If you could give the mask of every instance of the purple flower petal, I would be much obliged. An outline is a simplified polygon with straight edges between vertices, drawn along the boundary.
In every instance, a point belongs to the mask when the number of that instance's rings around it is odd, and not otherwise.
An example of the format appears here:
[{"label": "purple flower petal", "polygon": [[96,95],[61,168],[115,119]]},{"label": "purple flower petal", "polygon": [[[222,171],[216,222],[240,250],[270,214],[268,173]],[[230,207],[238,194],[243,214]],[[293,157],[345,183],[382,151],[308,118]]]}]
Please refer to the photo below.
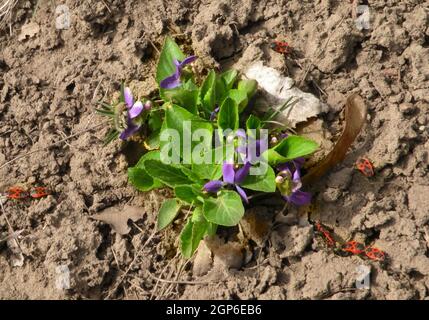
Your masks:
[{"label": "purple flower petal", "polygon": [[236,174],[235,172],[235,177],[234,182],[235,184],[239,184],[243,182],[248,175],[250,170],[251,164],[250,162],[246,162],[244,165],[244,166],[237,170]]},{"label": "purple flower petal", "polygon": [[173,59],[173,62],[176,67],[176,73],[177,71],[177,70],[180,66],[181,68],[181,62],[176,59]]},{"label": "purple flower petal", "polygon": [[247,137],[246,133],[244,129],[238,129],[235,133],[236,136],[239,137],[246,139],[247,139]]},{"label": "purple flower petal", "polygon": [[240,186],[237,185],[235,186],[237,191],[243,200],[247,203],[249,203],[247,196],[247,194],[245,192]]},{"label": "purple flower petal", "polygon": [[127,140],[130,136],[134,135],[140,128],[140,126],[133,124],[135,123],[129,122],[128,121],[128,125],[126,129],[120,134],[119,138],[123,140]]},{"label": "purple flower petal", "polygon": [[181,71],[184,66],[194,61],[197,57],[195,56],[190,56],[186,58],[181,62],[175,59],[173,61],[176,67],[174,73],[170,76],[167,77],[160,82],[160,87],[164,89],[173,89],[179,86],[180,86],[181,82],[180,81]]},{"label": "purple flower petal", "polygon": [[279,172],[284,171],[289,171],[292,175],[292,170],[291,166],[289,162],[282,164],[278,166],[277,165],[277,169]]},{"label": "purple flower petal", "polygon": [[260,157],[268,148],[268,142],[264,139],[259,139],[257,140],[250,138],[247,144],[247,160],[254,164],[260,161]]},{"label": "purple flower petal", "polygon": [[299,170],[295,170],[294,174],[293,172],[292,183],[292,192],[295,192],[299,190],[302,186],[300,175],[300,174]]},{"label": "purple flower petal", "polygon": [[234,184],[235,173],[234,168],[234,164],[226,162],[223,165],[222,169],[223,177],[224,182],[228,184]]},{"label": "purple flower petal", "polygon": [[160,87],[164,89],[173,89],[179,86],[180,86],[180,74],[178,78],[175,72],[174,74],[164,79],[160,82]]},{"label": "purple flower petal", "polygon": [[133,96],[131,91],[129,87],[126,87],[124,90],[124,100],[128,108],[132,108],[132,107],[134,103]]},{"label": "purple flower petal", "polygon": [[283,196],[285,200],[289,202],[298,206],[300,206],[308,204],[311,202],[311,195],[310,193],[299,190],[298,190],[294,192],[289,196]]},{"label": "purple flower petal", "polygon": [[128,110],[130,119],[133,119],[139,116],[143,110],[144,108],[144,107],[141,101],[137,101],[132,107],[132,108]]},{"label": "purple flower petal", "polygon": [[288,134],[287,133],[283,133],[280,135],[280,139],[282,140],[288,137]]},{"label": "purple flower petal", "polygon": [[191,63],[197,59],[197,56],[193,55],[191,56],[189,56],[185,58],[182,62],[180,62],[179,66],[182,68],[186,65]]},{"label": "purple flower petal", "polygon": [[245,155],[247,154],[247,147],[245,145],[241,145],[237,147],[236,150],[239,153]]},{"label": "purple flower petal", "polygon": [[205,191],[213,193],[217,193],[222,187],[223,186],[223,182],[219,180],[212,180],[205,184],[203,188],[204,188]]},{"label": "purple flower petal", "polygon": [[305,162],[305,158],[299,157],[300,158],[296,158],[292,161],[294,164],[296,169],[299,170],[300,170],[300,169],[304,163]]},{"label": "purple flower petal", "polygon": [[293,182],[300,182],[301,180],[300,172],[299,170],[295,170],[292,177]]},{"label": "purple flower petal", "polygon": [[265,152],[267,149],[268,151],[268,141],[265,139],[260,139],[256,141],[257,149],[257,155],[259,156]]}]

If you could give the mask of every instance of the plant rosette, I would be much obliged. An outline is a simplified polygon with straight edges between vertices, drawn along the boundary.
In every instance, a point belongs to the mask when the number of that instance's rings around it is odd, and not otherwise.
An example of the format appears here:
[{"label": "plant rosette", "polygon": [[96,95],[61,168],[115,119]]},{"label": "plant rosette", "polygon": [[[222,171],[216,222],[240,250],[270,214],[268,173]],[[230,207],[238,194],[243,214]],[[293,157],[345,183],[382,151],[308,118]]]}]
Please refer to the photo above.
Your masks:
[{"label": "plant rosette", "polygon": [[[164,201],[158,215],[158,230],[166,229],[184,208],[189,213],[180,236],[180,246],[183,257],[191,257],[204,237],[215,234],[218,226],[231,227],[237,225],[245,214],[245,208],[249,203],[249,195],[256,193],[277,193],[293,206],[310,203],[311,195],[302,189],[301,176],[302,165],[306,158],[318,149],[317,143],[302,136],[287,134],[289,128],[279,125],[273,127],[272,119],[283,110],[267,107],[267,113],[260,118],[248,110],[257,88],[256,80],[240,80],[236,69],[220,73],[210,69],[201,84],[197,82],[190,66],[198,57],[192,55],[186,56],[171,38],[167,37],[160,54],[155,77],[159,87],[160,103],[155,105],[150,99],[134,99],[131,91],[123,85],[119,102],[113,105],[102,103],[101,113],[111,118],[114,126],[107,140],[118,138],[127,140],[140,135],[151,150],[142,156],[136,165],[128,169],[129,181],[134,187],[143,192],[161,188],[170,188],[176,197]],[[289,101],[282,108],[293,102]]]}]

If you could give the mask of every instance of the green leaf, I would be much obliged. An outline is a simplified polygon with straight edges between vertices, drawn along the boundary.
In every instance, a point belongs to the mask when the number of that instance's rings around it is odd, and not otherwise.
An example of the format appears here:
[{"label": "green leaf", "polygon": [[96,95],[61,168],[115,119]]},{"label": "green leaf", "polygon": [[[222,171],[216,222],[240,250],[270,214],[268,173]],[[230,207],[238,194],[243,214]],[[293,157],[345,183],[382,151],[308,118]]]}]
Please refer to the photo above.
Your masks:
[{"label": "green leaf", "polygon": [[174,188],[174,191],[177,198],[189,204],[195,203],[199,201],[198,198],[202,193],[201,191],[201,187],[198,187],[198,185],[179,185]]},{"label": "green leaf", "polygon": [[253,79],[249,79],[251,80],[240,80],[238,84],[238,90],[242,91],[246,93],[248,99],[251,99],[255,93],[257,88],[257,81]]},{"label": "green leaf", "polygon": [[162,111],[163,110],[152,110],[149,115],[148,120],[148,126],[150,130],[151,131],[155,131],[160,130],[161,127],[163,122]]},{"label": "green leaf", "polygon": [[259,129],[261,129],[261,120],[257,117],[253,115],[250,115],[246,122],[247,135],[252,138],[257,139],[259,135]]},{"label": "green leaf", "polygon": [[154,189],[160,188],[164,185],[157,179],[155,179],[150,175],[149,175],[144,166],[144,162],[149,159],[159,160],[160,156],[159,151],[152,151],[143,155],[135,166],[128,169],[128,176],[130,183],[140,191],[148,191]]},{"label": "green leaf", "polygon": [[201,207],[196,207],[193,212],[191,218],[192,222],[207,222],[203,214],[202,209]]},{"label": "green leaf", "polygon": [[228,91],[232,88],[237,78],[238,74],[239,73],[235,70],[231,69],[221,74],[221,79],[222,79],[226,89]]},{"label": "green leaf", "polygon": [[216,234],[218,225],[213,223],[208,222],[208,225],[206,234],[209,236],[214,236]]},{"label": "green leaf", "polygon": [[130,182],[134,187],[140,191],[144,191],[144,192],[159,188],[163,186],[161,182],[151,177],[144,168],[134,167],[130,167],[132,168],[128,168],[128,177]]},{"label": "green leaf", "polygon": [[155,130],[157,131],[154,131],[146,138],[144,142],[144,146],[149,150],[152,150],[159,149],[160,145],[160,130]]},{"label": "green leaf", "polygon": [[261,120],[257,117],[253,115],[250,115],[246,122],[246,128],[249,129],[259,129],[261,126]]},{"label": "green leaf", "polygon": [[183,173],[187,175],[187,177],[195,183],[202,185],[203,184],[203,180],[192,170],[189,168],[187,167],[189,166],[182,165],[180,167]]},{"label": "green leaf", "polygon": [[115,117],[115,115],[114,111],[112,111],[106,110],[102,108],[103,109],[95,109],[95,111],[101,115],[113,118]]},{"label": "green leaf", "polygon": [[268,161],[270,165],[275,165],[289,161],[299,157],[307,156],[316,151],[319,145],[314,141],[300,136],[291,135],[281,141],[277,146],[268,150],[264,153],[264,157],[269,160]]},{"label": "green leaf", "polygon": [[156,76],[156,80],[159,85],[162,80],[171,75],[175,72],[176,68],[174,63],[174,59],[181,61],[185,58],[185,56],[179,47],[172,38],[166,37],[160,56],[157,67]]},{"label": "green leaf", "polygon": [[203,218],[204,219],[197,219],[194,217],[199,217],[202,215],[197,212],[202,209],[198,207],[195,209],[192,217],[188,219],[187,223],[182,231],[180,236],[181,248],[182,255],[186,258],[190,258],[194,253],[198,247],[200,242],[203,238],[207,231],[209,225],[207,221]]},{"label": "green leaf", "polygon": [[264,192],[275,192],[276,190],[275,174],[273,169],[269,166],[268,167],[264,175],[248,175],[244,181],[239,185],[247,189]]},{"label": "green leaf", "polygon": [[[211,123],[203,119],[176,105],[166,107],[166,115],[165,119],[166,123],[166,129],[174,129],[179,133],[181,141],[180,142],[182,147],[185,142],[191,143],[191,152],[196,145],[201,145],[203,149],[209,150],[211,148],[212,142],[211,140],[202,142],[196,141],[189,141],[190,139],[192,140],[192,135],[196,130],[201,129],[207,130],[211,135],[213,131],[213,127]],[[184,127],[184,121],[190,121],[190,126]],[[183,158],[182,150],[179,155]],[[186,154],[185,156],[190,157],[190,154]]]},{"label": "green leaf", "polygon": [[272,120],[279,114],[283,112],[287,109],[291,107],[297,103],[300,100],[298,99],[293,100],[293,97],[290,97],[290,98],[286,100],[283,104],[283,105],[278,108],[276,108],[270,107],[266,113],[265,112],[263,119],[261,120],[265,123],[264,124],[268,123]]},{"label": "green leaf", "polygon": [[158,150],[154,150],[156,151],[151,151],[146,153],[140,158],[138,162],[135,166],[136,167],[140,168],[144,168],[144,162],[147,160],[160,160],[160,151]]},{"label": "green leaf", "polygon": [[246,93],[247,92],[236,89],[231,89],[228,94],[228,98],[229,97],[235,101],[238,107],[238,112],[240,113],[245,109],[248,104],[248,98]]},{"label": "green leaf", "polygon": [[229,70],[219,75],[217,75],[216,80],[215,88],[216,94],[216,103],[220,106],[228,95],[229,90],[231,90],[235,83],[238,73],[236,70]]},{"label": "green leaf", "polygon": [[192,81],[190,79],[186,84],[181,87],[175,89],[167,90],[164,93],[163,97],[168,100],[175,104],[180,106],[196,116],[198,113],[198,109],[197,107],[199,95],[199,89],[195,88],[191,85]]},{"label": "green leaf", "polygon": [[217,105],[221,105],[225,98],[227,97],[228,91],[224,82],[220,76],[218,75],[217,74],[215,87],[216,87],[215,91],[216,95],[216,103]]},{"label": "green leaf", "polygon": [[240,196],[236,192],[232,191],[221,191],[217,198],[211,198],[205,199],[203,207],[203,212],[205,217],[208,221],[219,225],[226,226],[236,226],[244,214],[244,208]]},{"label": "green leaf", "polygon": [[218,115],[218,124],[219,128],[226,130],[227,129],[235,130],[238,129],[239,124],[239,120],[238,107],[236,103],[233,99],[228,97],[224,101],[221,106]]},{"label": "green leaf", "polygon": [[[192,166],[192,171],[202,179],[205,180],[218,180],[222,175],[222,165],[224,161],[225,156],[225,152],[222,152],[224,147],[219,147],[215,149],[210,149],[205,152],[211,152],[211,159],[210,163],[203,163],[199,164],[193,163]],[[221,152],[221,156],[216,157],[216,152]]]},{"label": "green leaf", "polygon": [[200,99],[202,104],[205,109],[209,111],[213,111],[216,101],[216,74],[213,69],[208,74],[201,87],[200,94]]},{"label": "green leaf", "polygon": [[157,226],[158,230],[161,230],[168,226],[174,219],[177,215],[178,214],[181,207],[180,203],[175,199],[169,199],[165,201],[164,202],[161,207],[158,215]]},{"label": "green leaf", "polygon": [[145,168],[149,175],[156,179],[157,179],[166,185],[173,188],[178,185],[191,184],[193,183],[182,170],[178,167],[172,165],[166,164],[160,161],[156,160],[146,160],[144,163]]},{"label": "green leaf", "polygon": [[125,95],[124,97],[125,83],[123,82],[121,82],[120,92],[119,103],[125,103]]}]

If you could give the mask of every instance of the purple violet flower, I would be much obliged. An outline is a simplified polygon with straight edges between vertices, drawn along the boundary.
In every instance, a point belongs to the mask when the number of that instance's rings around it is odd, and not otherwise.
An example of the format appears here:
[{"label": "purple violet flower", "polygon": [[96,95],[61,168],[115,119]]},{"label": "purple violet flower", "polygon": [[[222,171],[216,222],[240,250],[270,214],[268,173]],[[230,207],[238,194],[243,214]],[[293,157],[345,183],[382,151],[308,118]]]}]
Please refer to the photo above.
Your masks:
[{"label": "purple violet flower", "polygon": [[210,181],[204,185],[204,189],[208,192],[212,193],[216,193],[222,188],[224,184],[223,181],[217,180],[213,180],[211,181]]},{"label": "purple violet flower", "polygon": [[135,102],[130,88],[126,87],[124,90],[124,97],[125,105],[127,109],[127,124],[125,129],[121,133],[119,137],[120,139],[125,140],[136,133],[140,129],[141,125],[135,123],[134,119],[138,117],[144,110],[150,109],[151,105],[150,101],[146,102],[144,106],[140,100]]},{"label": "purple violet flower", "polygon": [[185,65],[189,64],[196,60],[197,56],[191,55],[193,56],[186,57],[183,61],[179,62],[178,60],[174,59],[175,68],[175,72],[170,76],[167,77],[160,82],[160,87],[164,89],[173,89],[177,87],[181,84],[180,80],[181,72]]},{"label": "purple violet flower", "polygon": [[242,159],[244,163],[249,162],[255,164],[260,160],[260,156],[268,149],[268,142],[264,139],[255,139],[247,135],[244,130],[237,130],[236,135],[244,139],[246,139],[246,143],[241,145],[237,147],[236,151],[238,152]]},{"label": "purple violet flower", "polygon": [[126,140],[131,136],[138,132],[141,126],[140,125],[136,125],[128,116],[127,118],[127,127],[121,133],[119,137],[122,140]]},{"label": "purple violet flower", "polygon": [[246,162],[242,167],[235,171],[233,163],[224,162],[222,169],[223,177],[223,181],[218,180],[214,180],[210,181],[204,185],[204,189],[208,192],[212,193],[216,193],[225,185],[230,185],[234,186],[241,197],[248,204],[248,199],[245,191],[239,186],[245,179],[248,176],[251,165],[250,162]]},{"label": "purple violet flower", "polygon": [[301,178],[300,169],[304,161],[304,158],[298,158],[290,162],[283,164],[278,167],[279,173],[276,178],[277,186],[285,200],[298,206],[305,205],[311,202],[311,194],[300,190],[302,186]]}]

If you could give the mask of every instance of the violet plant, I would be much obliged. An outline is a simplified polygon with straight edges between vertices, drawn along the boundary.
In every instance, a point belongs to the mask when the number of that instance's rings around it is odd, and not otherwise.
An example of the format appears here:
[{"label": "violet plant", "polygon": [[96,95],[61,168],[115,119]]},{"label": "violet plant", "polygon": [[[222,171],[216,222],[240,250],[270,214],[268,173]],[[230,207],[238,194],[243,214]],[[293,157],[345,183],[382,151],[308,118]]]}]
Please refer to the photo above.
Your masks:
[{"label": "violet plant", "polygon": [[[150,99],[135,102],[129,89],[122,87],[120,102],[114,105],[102,104],[100,112],[112,118],[115,124],[112,139],[119,137],[126,140],[136,136],[143,140],[148,152],[143,155],[136,165],[128,169],[129,182],[142,192],[163,188],[170,188],[176,197],[164,201],[158,214],[158,230],[164,229],[172,223],[181,212],[189,212],[179,240],[183,257],[191,257],[202,239],[207,235],[215,234],[218,226],[230,227],[238,224],[245,213],[245,206],[249,205],[249,195],[256,193],[278,193],[288,202],[294,205],[302,205],[310,202],[312,195],[302,190],[301,173],[304,157],[311,155],[319,146],[313,141],[297,135],[284,135],[281,127],[266,129],[280,110],[272,109],[261,118],[251,112],[249,106],[257,89],[257,83],[253,80],[240,80],[238,72],[232,69],[219,74],[210,69],[202,83],[197,83],[190,66],[198,57],[185,55],[173,40],[167,36],[160,56],[155,77],[159,87],[159,100],[164,103],[154,106]],[[196,161],[202,158],[209,161]],[[225,152],[229,146],[231,152]],[[264,129],[269,132],[264,136]]]}]

